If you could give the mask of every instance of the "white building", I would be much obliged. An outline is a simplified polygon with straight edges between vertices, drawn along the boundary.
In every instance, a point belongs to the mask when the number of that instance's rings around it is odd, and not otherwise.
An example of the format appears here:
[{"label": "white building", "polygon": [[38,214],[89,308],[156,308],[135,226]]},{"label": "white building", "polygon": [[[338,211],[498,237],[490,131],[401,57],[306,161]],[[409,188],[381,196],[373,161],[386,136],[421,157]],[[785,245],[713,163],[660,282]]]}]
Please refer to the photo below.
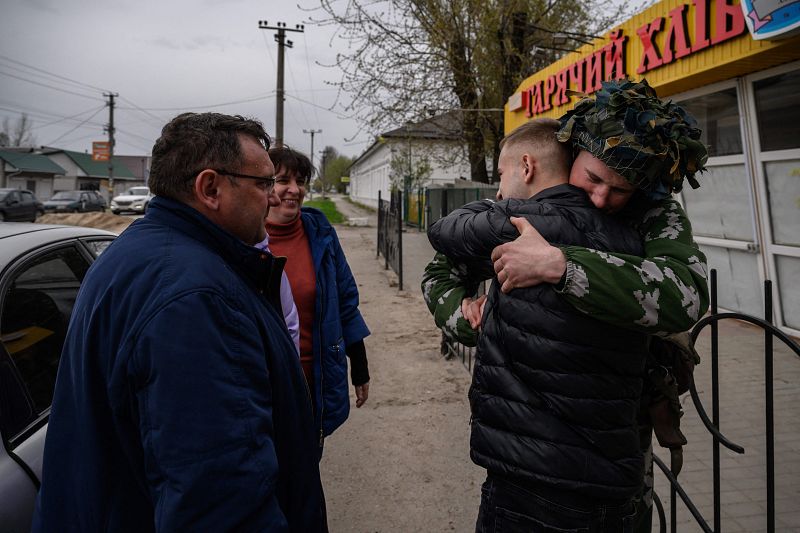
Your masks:
[{"label": "white building", "polygon": [[366,205],[377,207],[379,191],[382,198],[387,199],[392,188],[392,175],[391,162],[393,158],[412,167],[423,158],[427,159],[432,171],[424,186],[433,186],[450,184],[469,178],[470,170],[460,124],[456,113],[448,113],[416,123],[410,123],[404,126],[382,134],[350,167],[350,195],[352,199]]}]

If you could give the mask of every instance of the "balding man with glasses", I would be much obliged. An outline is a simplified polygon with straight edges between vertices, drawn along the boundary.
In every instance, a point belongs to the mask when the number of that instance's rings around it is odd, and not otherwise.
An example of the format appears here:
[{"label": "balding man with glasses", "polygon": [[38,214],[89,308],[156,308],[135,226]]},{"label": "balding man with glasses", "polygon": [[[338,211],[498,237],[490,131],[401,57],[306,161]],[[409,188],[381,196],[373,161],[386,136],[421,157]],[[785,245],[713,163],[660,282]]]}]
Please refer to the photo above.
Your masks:
[{"label": "balding man with glasses", "polygon": [[297,353],[285,326],[278,300],[283,261],[253,246],[265,238],[264,222],[271,206],[275,206],[273,165],[267,153],[270,139],[259,122],[238,116],[186,113],[167,123],[154,147],[149,185],[155,195],[144,218],[136,221],[99,257],[86,276],[75,306],[59,369],[45,450],[42,482],[33,531],[320,531],[319,465],[312,458],[317,448],[311,405]]}]

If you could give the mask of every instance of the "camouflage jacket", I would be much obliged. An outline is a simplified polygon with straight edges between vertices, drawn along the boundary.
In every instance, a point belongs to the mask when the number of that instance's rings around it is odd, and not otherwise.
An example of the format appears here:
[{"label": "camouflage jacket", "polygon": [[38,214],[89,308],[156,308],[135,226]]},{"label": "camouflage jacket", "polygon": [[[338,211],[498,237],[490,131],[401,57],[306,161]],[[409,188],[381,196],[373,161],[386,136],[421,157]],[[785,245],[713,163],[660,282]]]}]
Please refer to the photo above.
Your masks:
[{"label": "camouflage jacket", "polygon": [[[707,260],[693,240],[690,223],[685,212],[676,200],[668,198],[633,219],[643,238],[645,257],[606,253],[574,246],[561,247],[567,260],[566,274],[558,290],[578,310],[610,324],[650,334],[664,335],[688,330],[708,309]],[[437,325],[449,336],[469,346],[476,345],[477,335],[462,316],[460,306],[464,297],[475,295],[480,280],[467,279],[466,271],[440,253],[426,266],[422,282],[423,295]]]}]

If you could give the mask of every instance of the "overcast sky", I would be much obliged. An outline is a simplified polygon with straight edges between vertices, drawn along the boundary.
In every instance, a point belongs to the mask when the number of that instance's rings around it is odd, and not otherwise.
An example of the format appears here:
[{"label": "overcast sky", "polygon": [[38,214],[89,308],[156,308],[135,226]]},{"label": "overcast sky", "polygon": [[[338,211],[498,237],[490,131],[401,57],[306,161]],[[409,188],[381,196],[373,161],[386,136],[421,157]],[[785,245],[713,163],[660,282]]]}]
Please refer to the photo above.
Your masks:
[{"label": "overcast sky", "polygon": [[324,82],[339,80],[339,70],[318,65],[332,64],[341,41],[330,41],[335,28],[308,25],[310,13],[298,7],[313,8],[319,4],[312,0],[108,0],[101,2],[74,0],[3,0],[3,27],[0,33],[0,118],[17,119],[23,111],[33,120],[36,144],[90,152],[91,142],[106,139],[103,127],[108,121],[108,108],[104,105],[103,90],[119,93],[115,114],[116,154],[131,155],[149,154],[162,125],[182,111],[215,111],[259,118],[272,136],[275,132],[277,44],[271,30],[259,30],[257,21],[285,22],[289,28],[305,22],[305,33],[287,33],[295,48],[286,50],[284,142],[308,153],[311,139],[302,129],[324,130],[315,136],[315,160],[325,145],[331,145],[345,155],[358,155],[372,140],[335,106],[337,90]]}]

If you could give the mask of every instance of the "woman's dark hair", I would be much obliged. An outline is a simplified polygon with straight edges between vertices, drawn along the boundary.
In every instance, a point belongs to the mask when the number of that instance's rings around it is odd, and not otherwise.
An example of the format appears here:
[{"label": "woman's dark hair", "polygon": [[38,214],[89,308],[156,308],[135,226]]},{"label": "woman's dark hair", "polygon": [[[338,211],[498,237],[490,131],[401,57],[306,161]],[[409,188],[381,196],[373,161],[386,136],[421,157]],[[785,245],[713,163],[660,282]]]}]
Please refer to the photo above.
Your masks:
[{"label": "woman's dark hair", "polygon": [[280,146],[269,149],[269,156],[276,170],[276,174],[281,171],[289,173],[295,173],[298,177],[302,178],[307,182],[309,182],[314,173],[314,169],[308,157],[302,153],[286,146]]},{"label": "woman's dark hair", "polygon": [[236,115],[227,115],[216,113],[184,113],[173,118],[162,130],[161,135],[153,147],[150,173],[148,184],[154,194],[180,200],[186,200],[191,197],[194,178],[199,172],[207,168],[221,168],[233,171],[238,171],[242,163],[240,135],[250,136],[262,144],[266,151],[270,145],[270,139],[259,121]]}]

